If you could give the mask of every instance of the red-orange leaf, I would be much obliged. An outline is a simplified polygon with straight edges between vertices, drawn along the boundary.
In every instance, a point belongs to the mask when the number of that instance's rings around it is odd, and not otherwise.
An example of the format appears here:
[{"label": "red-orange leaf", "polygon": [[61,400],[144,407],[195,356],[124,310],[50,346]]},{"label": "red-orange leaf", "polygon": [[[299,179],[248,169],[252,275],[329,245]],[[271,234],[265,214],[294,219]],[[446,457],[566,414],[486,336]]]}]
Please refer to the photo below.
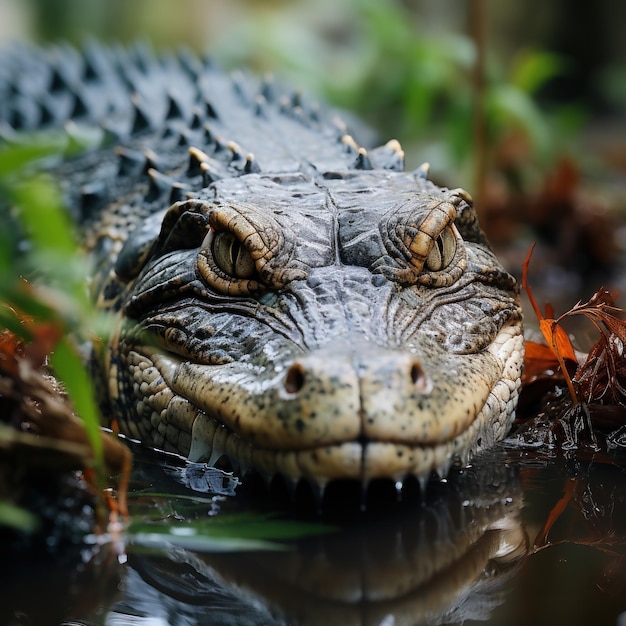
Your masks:
[{"label": "red-orange leaf", "polygon": [[526,292],[538,320],[544,319],[539,307],[533,296],[531,287],[528,282],[528,271],[530,260],[535,246],[534,242],[531,246],[523,263],[522,270],[522,287]]},{"label": "red-orange leaf", "polygon": [[549,347],[551,347],[557,359],[561,358],[565,360],[570,360],[577,363],[577,359],[574,349],[567,333],[554,319],[539,319],[539,325],[540,329]]},{"label": "red-orange leaf", "polygon": [[525,344],[524,376],[524,380],[529,380],[536,376],[541,374],[548,370],[554,370],[559,367],[559,362],[551,348],[544,344],[531,341],[527,341]]}]

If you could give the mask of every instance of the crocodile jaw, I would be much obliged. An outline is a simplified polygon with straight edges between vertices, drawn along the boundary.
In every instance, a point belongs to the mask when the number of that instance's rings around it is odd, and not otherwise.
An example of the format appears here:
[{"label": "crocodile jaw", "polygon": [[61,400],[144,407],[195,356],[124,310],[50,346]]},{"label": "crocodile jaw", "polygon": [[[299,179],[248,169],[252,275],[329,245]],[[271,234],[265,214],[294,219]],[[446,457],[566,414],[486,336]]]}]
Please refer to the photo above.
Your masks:
[{"label": "crocodile jaw", "polygon": [[[486,350],[476,354],[452,355],[426,339],[407,353],[366,346],[351,351],[323,348],[282,368],[265,370],[239,362],[216,365],[198,364],[142,346],[129,351],[126,356],[133,379],[133,392],[137,401],[137,419],[126,424],[128,430],[139,438],[151,440],[158,447],[187,454],[192,461],[216,462],[225,454],[242,473],[251,468],[269,476],[280,474],[293,481],[304,477],[322,486],[334,479],[357,479],[365,484],[373,478],[387,478],[398,482],[411,475],[424,480],[434,471],[444,477],[452,463],[467,463],[474,452],[488,447],[505,436],[511,424],[519,391],[523,344],[520,324],[506,324]],[[296,382],[290,380],[295,369],[302,374]]]}]

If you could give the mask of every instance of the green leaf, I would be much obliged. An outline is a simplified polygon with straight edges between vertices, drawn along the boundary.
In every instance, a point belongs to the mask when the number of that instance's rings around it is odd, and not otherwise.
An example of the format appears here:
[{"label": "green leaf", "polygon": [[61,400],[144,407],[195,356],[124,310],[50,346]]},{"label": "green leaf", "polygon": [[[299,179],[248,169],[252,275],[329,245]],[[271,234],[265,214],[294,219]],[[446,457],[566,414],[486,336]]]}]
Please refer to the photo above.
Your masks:
[{"label": "green leaf", "polygon": [[73,225],[61,203],[61,199],[57,188],[49,179],[40,176],[29,178],[27,182],[15,187],[13,193],[20,217],[34,246],[49,252],[53,251],[67,255],[74,255],[77,249]]},{"label": "green leaf", "polygon": [[516,126],[522,129],[529,137],[535,149],[541,154],[546,154],[551,144],[551,132],[545,118],[531,98],[521,90],[508,84],[499,84],[491,87],[487,90],[485,102],[488,115],[499,127]]},{"label": "green leaf", "polygon": [[286,540],[333,532],[333,527],[319,523],[277,519],[273,515],[241,514],[177,523],[168,518],[167,523],[157,522],[133,521],[128,530],[131,542],[136,545],[147,546],[162,546],[164,542],[186,548],[201,551],[211,551],[263,549],[283,549],[282,545],[276,541]]},{"label": "green leaf", "polygon": [[564,60],[558,55],[547,52],[527,50],[521,53],[512,64],[511,79],[512,84],[525,93],[529,94],[533,94],[549,80],[557,76],[563,72],[565,67]]},{"label": "green leaf", "polygon": [[0,501],[0,526],[7,526],[25,532],[34,532],[38,528],[40,521],[38,517],[32,513],[26,510],[4,501]]},{"label": "green leaf", "polygon": [[103,446],[100,431],[100,414],[94,399],[91,379],[84,367],[81,358],[71,345],[66,337],[58,343],[51,357],[51,364],[54,371],[63,382],[75,408],[83,421],[93,449],[96,467],[98,471],[102,471],[103,465]]},{"label": "green leaf", "polygon": [[58,153],[63,144],[57,139],[39,137],[29,141],[22,140],[22,143],[6,145],[0,147],[0,177],[7,177],[23,170],[28,166],[42,159]]}]

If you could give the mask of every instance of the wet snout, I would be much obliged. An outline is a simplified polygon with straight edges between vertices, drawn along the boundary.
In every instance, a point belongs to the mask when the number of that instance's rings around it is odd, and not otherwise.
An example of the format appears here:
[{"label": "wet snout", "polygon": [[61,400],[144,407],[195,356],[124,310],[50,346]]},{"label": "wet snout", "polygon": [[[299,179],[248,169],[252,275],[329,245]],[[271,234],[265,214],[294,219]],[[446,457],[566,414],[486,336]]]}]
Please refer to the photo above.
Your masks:
[{"label": "wet snout", "polygon": [[[242,363],[231,363],[215,366],[197,365],[181,362],[171,382],[172,390],[187,398],[194,398],[194,404],[211,418],[194,424],[193,439],[204,440],[214,437],[216,419],[244,445],[255,461],[262,451],[268,468],[285,466],[283,474],[336,477],[384,476],[413,472],[422,473],[423,468],[447,459],[456,448],[451,442],[470,427],[483,408],[499,371],[499,364],[486,352],[468,359],[466,355],[450,355],[433,340],[427,339],[411,349],[397,350],[363,342],[348,344],[343,340],[294,357],[282,367],[258,369]],[[199,434],[206,421],[207,433]],[[417,448],[425,450],[424,454],[414,453]]]},{"label": "wet snout", "polygon": [[329,432],[344,433],[341,441],[350,430],[350,437],[365,440],[395,440],[411,430],[409,420],[418,418],[419,406],[426,406],[432,383],[420,359],[410,352],[366,346],[335,346],[321,349],[295,360],[285,371],[280,396],[283,403],[302,404],[301,418],[305,416],[325,422]]}]

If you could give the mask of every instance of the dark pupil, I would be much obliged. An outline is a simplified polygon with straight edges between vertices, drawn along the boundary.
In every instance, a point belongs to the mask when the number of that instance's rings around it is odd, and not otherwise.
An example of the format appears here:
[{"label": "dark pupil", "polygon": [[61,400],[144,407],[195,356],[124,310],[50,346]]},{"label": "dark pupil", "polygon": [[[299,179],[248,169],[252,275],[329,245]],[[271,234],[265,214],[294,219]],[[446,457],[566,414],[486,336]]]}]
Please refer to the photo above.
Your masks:
[{"label": "dark pupil", "polygon": [[236,268],[241,248],[241,245],[238,239],[232,236],[230,243],[230,259],[232,267]]},{"label": "dark pupil", "polygon": [[443,263],[444,262],[445,262],[444,250],[444,246],[443,235],[440,235],[436,240],[437,246]]}]

